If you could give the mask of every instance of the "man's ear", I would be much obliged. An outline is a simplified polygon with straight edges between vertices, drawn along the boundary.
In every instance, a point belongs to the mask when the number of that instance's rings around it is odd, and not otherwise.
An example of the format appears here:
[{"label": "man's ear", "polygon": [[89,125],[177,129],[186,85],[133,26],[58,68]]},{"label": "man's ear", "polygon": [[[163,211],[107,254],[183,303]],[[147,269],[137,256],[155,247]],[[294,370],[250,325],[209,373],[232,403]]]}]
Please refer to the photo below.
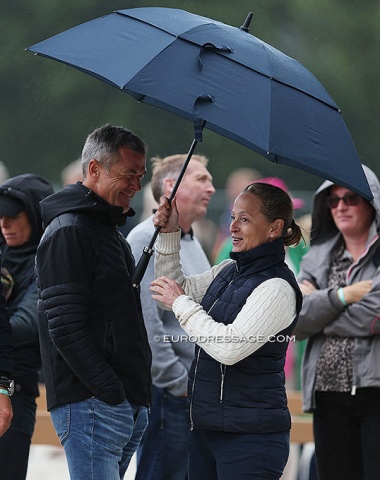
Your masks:
[{"label": "man's ear", "polygon": [[163,182],[163,189],[164,195],[168,198],[169,198],[171,194],[175,184],[176,180],[172,178],[165,178]]},{"label": "man's ear", "polygon": [[95,181],[99,178],[100,174],[100,171],[101,167],[99,162],[95,159],[91,159],[88,165],[88,170],[87,168],[88,176],[92,178],[93,181]]}]

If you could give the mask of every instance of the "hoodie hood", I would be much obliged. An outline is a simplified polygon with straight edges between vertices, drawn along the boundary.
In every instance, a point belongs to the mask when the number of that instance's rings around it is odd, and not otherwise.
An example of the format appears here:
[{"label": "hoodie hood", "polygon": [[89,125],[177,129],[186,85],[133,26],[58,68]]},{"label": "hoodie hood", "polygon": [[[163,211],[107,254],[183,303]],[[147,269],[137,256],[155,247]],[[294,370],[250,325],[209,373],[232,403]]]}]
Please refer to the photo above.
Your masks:
[{"label": "hoodie hood", "polygon": [[46,197],[54,193],[53,186],[41,176],[34,174],[23,174],[11,178],[0,185],[0,197],[4,197],[20,207],[19,211],[26,211],[30,223],[32,228],[32,233],[31,242],[37,245],[42,235],[42,226],[39,202]]},{"label": "hoodie hood", "polygon": [[102,223],[115,226],[120,225],[124,225],[127,217],[135,215],[134,209],[130,208],[128,212],[124,214],[122,207],[111,205],[99,196],[93,191],[89,189],[80,182],[75,183],[67,186],[59,192],[45,199],[40,203],[42,215],[43,223],[46,227],[54,218],[62,214],[69,213],[85,214],[94,219]]},{"label": "hoodie hood", "polygon": [[[335,184],[330,181],[325,181],[317,190],[314,195],[312,209],[311,244],[319,244],[324,242],[338,234],[338,230],[332,218],[331,212],[326,203],[327,198],[330,193],[330,189]],[[362,166],[374,198],[370,203],[375,211],[375,222],[377,233],[380,229],[380,182],[376,175],[370,168],[365,165]]]},{"label": "hoodie hood", "polygon": [[7,245],[0,231],[0,246],[2,253],[2,270],[5,269],[7,281],[4,285],[8,300],[7,302],[9,310],[11,314],[16,310],[20,297],[24,294],[30,283],[30,278],[33,274],[34,270],[34,260],[36,251],[43,232],[42,221],[40,212],[39,203],[42,199],[54,193],[53,186],[41,176],[33,174],[23,174],[9,179],[0,185],[0,197],[5,197],[8,199],[3,203],[10,205],[18,205],[19,212],[25,211],[28,217],[32,232],[30,239],[22,245],[15,247]]}]

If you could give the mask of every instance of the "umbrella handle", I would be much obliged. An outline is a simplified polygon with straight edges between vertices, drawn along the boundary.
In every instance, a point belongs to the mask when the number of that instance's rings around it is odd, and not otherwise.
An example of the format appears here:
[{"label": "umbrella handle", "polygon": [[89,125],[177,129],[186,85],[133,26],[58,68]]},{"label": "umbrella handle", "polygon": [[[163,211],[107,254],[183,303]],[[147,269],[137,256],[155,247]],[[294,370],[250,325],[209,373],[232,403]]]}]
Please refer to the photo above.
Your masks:
[{"label": "umbrella handle", "polygon": [[[157,226],[148,246],[144,247],[142,255],[137,265],[134,273],[132,279],[132,284],[134,288],[138,288],[144,275],[149,263],[150,259],[154,252],[153,247],[161,228],[160,226]],[[195,149],[198,142],[198,140],[194,139],[189,150],[185,161],[168,200],[170,204],[176,193]],[[206,122],[204,120],[202,127],[203,128]]]}]

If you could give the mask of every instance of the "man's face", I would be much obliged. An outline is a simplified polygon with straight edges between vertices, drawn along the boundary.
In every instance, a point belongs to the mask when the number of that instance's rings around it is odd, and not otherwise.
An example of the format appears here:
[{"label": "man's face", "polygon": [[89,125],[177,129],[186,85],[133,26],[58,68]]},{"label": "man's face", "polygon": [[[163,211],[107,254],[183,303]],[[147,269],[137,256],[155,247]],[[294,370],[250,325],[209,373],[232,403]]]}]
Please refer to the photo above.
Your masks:
[{"label": "man's face", "polygon": [[193,216],[192,222],[193,221],[206,215],[211,196],[216,192],[212,182],[212,177],[205,165],[196,160],[191,160],[186,170],[183,178],[180,184],[176,195],[177,199],[177,206],[181,217],[185,215],[189,215]]},{"label": "man's face", "polygon": [[94,190],[96,194],[112,205],[122,207],[125,214],[130,208],[130,202],[136,192],[141,191],[141,180],[146,172],[146,156],[131,150],[127,147],[121,147],[119,150],[120,160],[112,166],[108,173],[98,162],[99,171],[95,179],[92,175],[92,184],[90,185],[86,182],[83,183]]}]

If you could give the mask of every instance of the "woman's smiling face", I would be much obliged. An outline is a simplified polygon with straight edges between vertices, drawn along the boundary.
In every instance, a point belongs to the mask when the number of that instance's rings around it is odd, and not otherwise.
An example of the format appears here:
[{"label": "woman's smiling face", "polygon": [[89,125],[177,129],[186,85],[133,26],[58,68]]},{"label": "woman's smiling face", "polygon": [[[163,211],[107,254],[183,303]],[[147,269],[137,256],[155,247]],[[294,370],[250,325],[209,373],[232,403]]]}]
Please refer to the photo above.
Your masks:
[{"label": "woman's smiling face", "polygon": [[244,252],[267,242],[272,241],[280,236],[281,230],[276,233],[277,229],[275,228],[277,220],[273,222],[269,222],[265,216],[261,212],[261,201],[258,196],[247,192],[243,192],[235,200],[231,214],[230,232],[233,246],[232,252]]}]

